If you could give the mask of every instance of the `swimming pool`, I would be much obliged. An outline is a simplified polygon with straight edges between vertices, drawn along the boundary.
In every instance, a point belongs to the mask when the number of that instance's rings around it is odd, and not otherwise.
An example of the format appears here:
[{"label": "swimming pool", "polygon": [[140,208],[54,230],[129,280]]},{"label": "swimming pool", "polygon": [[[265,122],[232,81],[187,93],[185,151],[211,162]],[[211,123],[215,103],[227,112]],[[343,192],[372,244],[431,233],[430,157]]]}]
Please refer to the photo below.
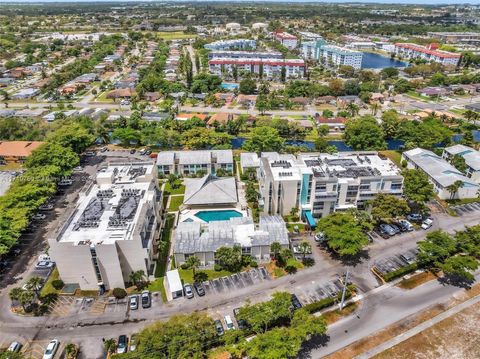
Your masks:
[{"label": "swimming pool", "polygon": [[233,210],[217,210],[215,211],[201,211],[196,213],[195,216],[202,220],[206,222],[217,221],[223,221],[228,220],[231,218],[237,217],[241,217],[243,216],[240,212]]},{"label": "swimming pool", "polygon": [[238,84],[234,83],[222,83],[221,85],[222,89],[230,90],[234,90],[238,88],[239,86]]}]

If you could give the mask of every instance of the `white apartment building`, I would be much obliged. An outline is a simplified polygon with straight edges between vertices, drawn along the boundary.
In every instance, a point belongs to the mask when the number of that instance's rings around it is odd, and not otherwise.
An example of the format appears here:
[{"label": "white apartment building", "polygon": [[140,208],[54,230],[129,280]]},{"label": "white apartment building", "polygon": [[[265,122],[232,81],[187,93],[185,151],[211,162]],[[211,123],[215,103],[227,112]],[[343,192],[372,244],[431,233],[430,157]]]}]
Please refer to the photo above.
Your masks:
[{"label": "white apartment building", "polygon": [[298,41],[297,37],[287,32],[274,32],[273,35],[274,39],[275,39],[281,43],[282,45],[291,50],[296,48],[297,46]]},{"label": "white apartment building", "polygon": [[417,58],[440,63],[444,65],[450,65],[457,66],[461,56],[460,54],[445,51],[437,50],[430,49],[426,47],[414,44],[408,43],[395,43],[395,53],[400,56],[405,58],[412,59]]},{"label": "white apartment building", "polygon": [[[437,155],[431,151],[420,148],[405,151],[402,155],[402,161],[405,160],[409,169],[418,169],[424,172],[428,177],[430,182],[433,184],[434,190],[440,199],[449,199],[454,198],[461,199],[477,197],[479,188],[477,183],[464,175],[458,170],[443,158]],[[456,193],[451,193],[448,188],[459,180],[463,184]]]},{"label": "white apartment building", "polygon": [[233,154],[232,150],[199,150],[197,151],[163,151],[158,154],[156,163],[159,175],[167,175],[171,174],[186,175],[195,174],[199,171],[202,171],[206,174],[215,174],[218,169],[222,169],[228,172],[233,172]]},{"label": "white apartment building", "polygon": [[269,79],[281,77],[282,69],[285,69],[285,74],[286,78],[304,78],[306,64],[303,59],[287,59],[265,58],[214,58],[208,62],[210,72],[217,75],[221,76],[226,73],[231,74],[235,66],[238,71],[244,71],[256,74]]},{"label": "white apartment building", "polygon": [[124,288],[132,272],[143,270],[146,276],[153,274],[157,255],[155,242],[161,226],[160,213],[162,198],[156,182],[156,167],[151,163],[130,163],[128,164],[111,164],[97,173],[96,182],[81,193],[73,211],[55,236],[49,239],[49,254],[56,263],[61,279],[66,283],[79,285],[82,290],[109,290],[117,287]]},{"label": "white apartment building", "polygon": [[382,193],[401,196],[403,191],[403,179],[397,166],[390,160],[384,157],[380,157],[376,152],[345,152],[334,154],[312,153],[304,153],[297,156],[287,154],[269,153],[261,153],[259,174],[260,192],[263,204],[263,213],[285,215],[289,214],[292,208],[298,208],[305,219],[314,227],[315,223],[314,218],[320,218],[332,212],[352,208],[363,208],[366,202],[373,199],[377,194]]},{"label": "white apartment building", "polygon": [[320,35],[319,34],[307,31],[299,31],[298,33],[303,41],[316,41],[323,40],[323,37]]},{"label": "white apartment building", "polygon": [[182,265],[191,256],[195,256],[199,259],[202,266],[209,267],[215,265],[215,251],[221,247],[227,247],[240,246],[243,255],[250,256],[255,260],[261,262],[269,261],[271,252],[270,247],[273,242],[278,242],[285,248],[289,247],[288,231],[285,223],[282,217],[278,216],[260,216],[258,227],[255,225],[252,218],[248,217],[237,217],[222,221],[212,221],[207,224],[203,224],[199,222],[180,222],[175,231],[175,239],[174,252],[175,262],[177,266]]},{"label": "white apartment building", "polygon": [[475,183],[480,183],[480,152],[470,147],[461,144],[457,144],[444,149],[442,156],[445,160],[450,161],[452,157],[456,155],[460,156],[464,158],[467,169],[465,174],[467,178],[471,178]]},{"label": "white apartment building", "polygon": [[279,52],[273,51],[243,51],[213,50],[208,53],[208,57],[210,60],[215,58],[234,59],[256,58],[275,59],[283,59],[283,54]]},{"label": "white apartment building", "polygon": [[337,46],[327,45],[325,41],[319,40],[321,41],[306,42],[302,44],[302,56],[306,59],[314,59],[328,65],[337,67],[343,65],[351,66],[356,69],[361,69],[363,56],[362,52]]},{"label": "white apartment building", "polygon": [[204,49],[215,50],[221,50],[244,49],[256,49],[256,41],[251,39],[232,39],[230,40],[222,40],[211,43],[204,45]]}]

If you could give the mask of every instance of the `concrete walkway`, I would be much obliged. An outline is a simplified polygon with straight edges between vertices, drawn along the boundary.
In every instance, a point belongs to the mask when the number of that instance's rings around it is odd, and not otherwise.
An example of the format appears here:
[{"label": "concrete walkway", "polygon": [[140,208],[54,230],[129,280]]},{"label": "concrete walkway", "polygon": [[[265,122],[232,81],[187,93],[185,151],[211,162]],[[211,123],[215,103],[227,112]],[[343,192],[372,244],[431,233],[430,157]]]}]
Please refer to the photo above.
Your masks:
[{"label": "concrete walkway", "polygon": [[474,297],[454,307],[453,307],[442,313],[395,337],[360,355],[355,358],[360,359],[366,359],[371,358],[385,351],[416,335],[438,323],[462,311],[479,302],[480,302],[480,294]]}]

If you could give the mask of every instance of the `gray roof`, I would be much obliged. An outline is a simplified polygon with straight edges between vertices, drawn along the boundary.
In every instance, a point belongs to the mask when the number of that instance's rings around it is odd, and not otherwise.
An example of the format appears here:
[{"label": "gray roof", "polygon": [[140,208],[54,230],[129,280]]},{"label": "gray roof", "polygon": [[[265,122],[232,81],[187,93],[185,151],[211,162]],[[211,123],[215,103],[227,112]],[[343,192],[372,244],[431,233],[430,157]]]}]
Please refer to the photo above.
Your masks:
[{"label": "gray roof", "polygon": [[157,160],[156,161],[157,165],[173,165],[175,160],[174,161],[175,153],[172,151],[165,151],[163,152],[159,152],[157,156]]},{"label": "gray roof", "polygon": [[233,163],[233,154],[232,150],[199,150],[197,151],[170,151],[160,152],[157,157],[157,165],[173,165],[176,159],[178,160],[178,164],[182,165],[197,164],[210,164],[214,162],[221,164]]},{"label": "gray roof", "polygon": [[470,104],[465,105],[465,109],[470,110],[476,111],[480,112],[480,102],[476,103]]},{"label": "gray roof", "polygon": [[207,175],[200,179],[188,178],[185,179],[185,191],[184,204],[189,205],[225,204],[236,203],[238,200],[235,180],[233,177],[223,178],[219,178],[212,175]]},{"label": "gray roof", "polygon": [[276,241],[286,246],[289,243],[287,230],[283,219],[279,216],[262,216],[257,230],[251,217],[236,217],[226,221],[216,221],[210,222],[202,232],[202,225],[198,222],[182,222],[178,224],[175,234],[175,245],[174,252],[190,254],[204,252],[213,252],[223,246],[231,247],[238,245],[245,247],[264,245],[269,245]]},{"label": "gray roof", "polygon": [[448,162],[431,151],[419,148],[416,148],[403,153],[404,156],[413,162],[444,188],[459,180],[473,186],[477,186],[473,181],[465,176]]},{"label": "gray roof", "polygon": [[476,171],[480,170],[480,153],[472,148],[461,144],[458,144],[453,146],[445,148],[445,151],[452,155],[457,155],[461,156],[465,159],[465,163],[471,168]]},{"label": "gray roof", "polygon": [[242,168],[258,168],[260,165],[260,160],[257,154],[253,152],[245,152],[240,154],[240,163]]}]

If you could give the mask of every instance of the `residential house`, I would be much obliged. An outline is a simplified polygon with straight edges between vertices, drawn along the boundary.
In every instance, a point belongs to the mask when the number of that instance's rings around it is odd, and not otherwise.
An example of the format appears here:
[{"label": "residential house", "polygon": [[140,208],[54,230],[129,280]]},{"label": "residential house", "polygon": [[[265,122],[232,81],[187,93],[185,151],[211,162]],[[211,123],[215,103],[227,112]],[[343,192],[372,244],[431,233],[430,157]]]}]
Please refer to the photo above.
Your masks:
[{"label": "residential house", "polygon": [[4,165],[8,163],[23,163],[31,154],[34,150],[41,146],[45,142],[37,141],[0,141],[0,164]]},{"label": "residential house", "polygon": [[480,152],[470,147],[461,144],[458,144],[445,148],[441,157],[450,162],[454,156],[460,156],[465,160],[466,170],[464,173],[466,177],[470,178],[477,183],[480,183]]},{"label": "residential house", "polygon": [[194,117],[195,117],[203,121],[206,121],[207,117],[207,115],[206,114],[196,113],[180,113],[176,115],[175,120],[180,121],[185,121],[193,118]]},{"label": "residential house", "polygon": [[129,88],[124,88],[120,89],[116,89],[111,91],[107,93],[106,98],[111,99],[116,99],[120,98],[127,99],[131,98],[135,93],[135,92],[133,89]]}]

